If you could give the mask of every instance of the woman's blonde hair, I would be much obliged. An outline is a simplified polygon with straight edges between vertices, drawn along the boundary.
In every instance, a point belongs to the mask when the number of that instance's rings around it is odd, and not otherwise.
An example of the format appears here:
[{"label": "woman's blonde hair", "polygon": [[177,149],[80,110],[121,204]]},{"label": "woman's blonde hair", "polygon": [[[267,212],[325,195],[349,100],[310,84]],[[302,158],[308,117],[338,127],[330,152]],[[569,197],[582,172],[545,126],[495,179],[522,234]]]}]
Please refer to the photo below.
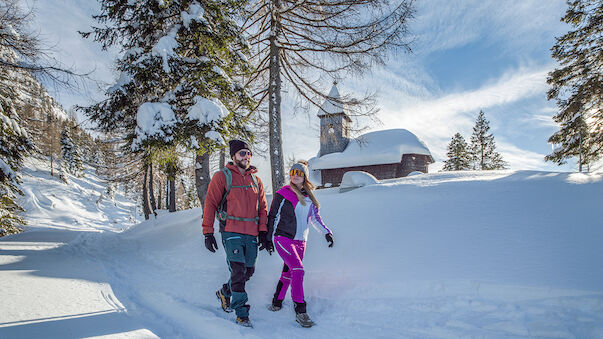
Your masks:
[{"label": "woman's blonde hair", "polygon": [[[313,193],[313,191],[316,187],[309,179],[307,175],[304,175],[304,181],[301,187],[304,189],[308,196],[317,208],[320,208],[320,204]],[[290,187],[295,193],[298,198],[299,202],[305,207],[305,199],[300,189],[295,184],[290,181]],[[308,162],[304,160],[300,160],[297,163],[303,164],[307,169]]]}]

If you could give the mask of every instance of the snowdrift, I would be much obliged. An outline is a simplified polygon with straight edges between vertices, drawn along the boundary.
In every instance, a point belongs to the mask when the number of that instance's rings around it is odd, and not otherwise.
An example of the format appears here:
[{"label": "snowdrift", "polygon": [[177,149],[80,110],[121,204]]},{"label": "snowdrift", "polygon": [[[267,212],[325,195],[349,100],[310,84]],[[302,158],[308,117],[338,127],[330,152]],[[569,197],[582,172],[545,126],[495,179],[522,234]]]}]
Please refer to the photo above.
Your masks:
[{"label": "snowdrift", "polygon": [[[328,248],[323,236],[311,230],[305,260],[305,290],[309,313],[318,325],[308,330],[296,325],[289,294],[280,313],[267,311],[283,263],[278,256],[260,252],[255,274],[247,285],[254,329],[242,328],[234,323],[234,315],[222,312],[213,293],[229,278],[223,250],[211,253],[205,249],[201,232],[201,209],[166,213],[122,231],[87,232],[69,242],[65,253],[85,258],[103,267],[106,282],[130,319],[160,337],[207,338],[223,337],[298,338],[355,338],[564,337],[603,337],[603,254],[600,250],[600,241],[603,237],[603,195],[603,174],[556,173],[531,171],[507,171],[438,173],[385,181],[341,194],[335,189],[317,190],[323,218],[334,233],[335,247]],[[27,233],[12,238],[26,237]]]}]

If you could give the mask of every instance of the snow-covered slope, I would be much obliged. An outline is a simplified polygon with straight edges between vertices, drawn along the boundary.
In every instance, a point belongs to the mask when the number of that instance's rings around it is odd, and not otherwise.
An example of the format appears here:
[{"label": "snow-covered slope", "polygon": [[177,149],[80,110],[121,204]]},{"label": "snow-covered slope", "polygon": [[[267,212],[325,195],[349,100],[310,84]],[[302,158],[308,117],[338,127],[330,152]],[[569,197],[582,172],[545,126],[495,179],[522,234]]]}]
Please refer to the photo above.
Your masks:
[{"label": "snow-covered slope", "polygon": [[27,211],[26,218],[29,222],[28,229],[48,228],[69,229],[81,231],[119,231],[135,224],[135,205],[121,194],[111,197],[107,195],[105,181],[97,176],[92,168],[86,167],[85,171],[86,175],[81,178],[69,175],[69,183],[65,184],[60,180],[58,175],[59,171],[55,169],[55,176],[50,175],[49,162],[34,158],[28,158],[23,171],[23,182],[21,186],[25,194],[22,205]]},{"label": "snow-covered slope", "polygon": [[[193,338],[240,337],[278,338],[449,338],[472,337],[503,338],[513,337],[578,338],[603,337],[603,257],[599,242],[603,237],[602,174],[579,174],[524,171],[481,172],[437,173],[392,180],[342,193],[335,189],[322,190],[316,193],[323,206],[321,215],[335,234],[335,248],[328,248],[323,236],[311,232],[305,259],[305,288],[309,314],[318,324],[312,329],[297,327],[289,295],[281,312],[272,313],[267,309],[283,263],[278,256],[261,252],[254,275],[248,284],[254,329],[242,328],[233,323],[234,315],[221,312],[214,291],[229,278],[224,252],[210,253],[204,247],[200,229],[201,209],[161,214],[158,218],[143,222],[122,232],[83,232],[55,252],[59,257],[49,259],[50,269],[44,267],[42,257],[33,250],[14,252],[15,248],[41,239],[33,231],[0,240],[0,262],[12,272],[19,271],[33,282],[59,275],[63,281],[103,282],[99,288],[114,305],[107,332],[96,328],[95,315],[81,316],[91,322],[88,330],[78,330],[77,335],[151,336]],[[0,315],[8,311],[11,318],[0,322],[0,334],[32,334],[24,320],[42,316],[46,303],[35,304],[38,314],[14,302],[16,295],[9,295],[10,310],[0,305]],[[103,267],[89,275],[71,273],[69,267],[56,264],[56,258],[87,260],[92,267]],[[59,331],[54,327],[73,323],[42,319],[47,329]],[[40,271],[28,272],[32,256],[39,261]]]},{"label": "snow-covered slope", "polygon": [[91,168],[86,168],[86,178],[69,177],[70,183],[65,185],[57,176],[50,176],[49,162],[29,157],[26,161],[22,176],[23,182],[21,186],[25,194],[21,203],[27,210],[26,218],[29,224],[25,233],[0,238],[0,283],[2,287],[2,301],[0,305],[0,338],[78,338],[98,336],[113,336],[137,338],[155,337],[150,331],[143,328],[137,320],[127,315],[124,307],[115,296],[103,264],[77,250],[76,246],[102,232],[115,232],[134,224],[133,213],[134,205],[118,193],[113,200],[104,193],[106,188],[102,179],[97,177]]}]

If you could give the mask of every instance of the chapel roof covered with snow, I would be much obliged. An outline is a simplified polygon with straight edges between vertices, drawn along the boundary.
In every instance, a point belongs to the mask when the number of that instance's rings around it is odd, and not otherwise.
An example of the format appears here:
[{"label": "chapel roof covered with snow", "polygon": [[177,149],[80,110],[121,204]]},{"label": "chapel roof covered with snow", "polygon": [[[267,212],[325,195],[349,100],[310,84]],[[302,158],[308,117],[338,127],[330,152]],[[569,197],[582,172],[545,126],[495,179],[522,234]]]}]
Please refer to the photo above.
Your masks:
[{"label": "chapel roof covered with snow", "polygon": [[370,132],[351,140],[343,152],[336,152],[317,157],[310,159],[309,164],[312,170],[340,168],[359,166],[376,165],[396,163],[400,162],[403,154],[412,154],[427,155],[433,161],[431,154],[424,142],[419,139],[416,135],[405,129],[389,129],[378,131]]}]

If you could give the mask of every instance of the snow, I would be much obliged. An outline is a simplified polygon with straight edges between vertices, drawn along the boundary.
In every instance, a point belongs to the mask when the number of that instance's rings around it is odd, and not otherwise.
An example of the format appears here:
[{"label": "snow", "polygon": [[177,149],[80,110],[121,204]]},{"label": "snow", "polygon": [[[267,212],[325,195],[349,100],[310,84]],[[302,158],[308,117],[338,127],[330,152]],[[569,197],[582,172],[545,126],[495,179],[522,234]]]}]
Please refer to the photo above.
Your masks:
[{"label": "snow", "polygon": [[169,136],[164,132],[174,126],[177,122],[174,112],[169,104],[159,102],[146,102],[139,107],[136,118],[137,122],[136,132],[137,138],[133,141],[132,148],[134,149],[140,146],[147,138],[169,138]]},{"label": "snow", "polygon": [[[222,312],[213,293],[229,278],[221,243],[218,253],[209,253],[204,247],[200,227],[202,214],[200,208],[171,213],[160,211],[159,216],[135,225],[128,221],[128,204],[117,196],[115,206],[106,201],[100,207],[89,197],[104,187],[90,172],[85,179],[72,178],[74,185],[66,185],[47,175],[47,170],[28,164],[23,178],[31,228],[26,233],[0,238],[0,261],[2,265],[3,301],[0,305],[0,338],[128,337],[197,338],[476,338],[544,337],[551,338],[603,338],[603,254],[600,249],[602,211],[603,174],[563,173],[529,171],[447,172],[387,180],[340,195],[335,188],[316,191],[323,219],[334,232],[335,246],[329,249],[322,235],[310,232],[304,264],[306,272],[304,285],[309,314],[318,325],[306,330],[295,324],[292,303],[288,295],[280,312],[267,311],[283,262],[278,256],[260,252],[255,273],[247,285],[254,329],[242,328],[234,323],[234,315]],[[77,215],[79,223],[68,221]]]},{"label": "snow", "polygon": [[205,133],[205,137],[213,140],[220,145],[224,145],[226,144],[220,133],[216,131],[212,130]]},{"label": "snow", "polygon": [[0,33],[4,35],[8,35],[9,36],[13,38],[11,39],[19,39],[20,37],[19,33],[13,28],[13,26],[7,23],[3,23],[3,27],[0,27]]},{"label": "snow", "polygon": [[[124,58],[127,58],[136,55],[141,54],[145,53],[144,52],[143,48],[138,47],[134,47],[126,50],[125,50],[124,54]],[[133,0],[135,1],[137,0]]]},{"label": "snow", "polygon": [[228,81],[228,82],[232,82],[231,78],[228,75],[223,69],[216,65],[215,64],[212,68],[212,71],[217,74],[218,74]]},{"label": "snow", "polygon": [[336,152],[309,159],[309,165],[313,170],[384,164],[398,163],[401,162],[403,154],[410,154],[431,155],[429,150],[423,141],[406,129],[390,129],[378,131],[370,132],[350,141],[346,148],[343,152]]},{"label": "snow", "polygon": [[194,105],[190,106],[187,111],[187,118],[190,120],[196,120],[199,126],[213,123],[219,121],[223,119],[229,114],[228,110],[219,99],[214,98],[210,99],[207,99],[200,96],[194,96]]},{"label": "snow", "polygon": [[188,29],[192,20],[197,21],[204,23],[208,23],[207,22],[203,16],[204,14],[204,10],[200,4],[198,2],[194,1],[190,6],[188,12],[183,11],[182,13],[181,11],[181,18],[185,27]]},{"label": "snow", "polygon": [[163,62],[163,69],[165,73],[170,73],[169,58],[176,56],[176,52],[174,51],[178,46],[178,42],[176,41],[176,37],[179,26],[177,25],[171,29],[168,35],[161,37],[158,41],[156,45],[152,47],[151,53],[153,56],[157,56],[162,58]]},{"label": "snow", "polygon": [[425,174],[422,172],[418,171],[414,171],[410,173],[406,176],[413,176]]},{"label": "snow", "polygon": [[370,185],[377,184],[379,183],[379,180],[375,178],[372,174],[366,172],[360,171],[349,171],[344,173],[340,187],[340,192],[345,192],[357,188]]},{"label": "snow", "polygon": [[15,173],[9,165],[1,158],[0,159],[0,172],[2,172],[4,176],[5,176],[10,179],[15,178],[16,178],[16,174]]},{"label": "snow", "polygon": [[328,114],[335,114],[344,112],[344,107],[341,101],[341,96],[338,89],[336,85],[334,84],[329,93],[327,98],[319,110],[317,116],[322,116]]},{"label": "snow", "polygon": [[127,72],[121,72],[119,78],[116,83],[112,86],[107,89],[108,93],[112,93],[118,91],[122,91],[124,94],[123,86],[129,83],[133,80],[133,76]]},{"label": "snow", "polygon": [[195,149],[199,149],[200,147],[196,138],[196,137],[191,135],[190,138],[189,143],[191,148]]}]

